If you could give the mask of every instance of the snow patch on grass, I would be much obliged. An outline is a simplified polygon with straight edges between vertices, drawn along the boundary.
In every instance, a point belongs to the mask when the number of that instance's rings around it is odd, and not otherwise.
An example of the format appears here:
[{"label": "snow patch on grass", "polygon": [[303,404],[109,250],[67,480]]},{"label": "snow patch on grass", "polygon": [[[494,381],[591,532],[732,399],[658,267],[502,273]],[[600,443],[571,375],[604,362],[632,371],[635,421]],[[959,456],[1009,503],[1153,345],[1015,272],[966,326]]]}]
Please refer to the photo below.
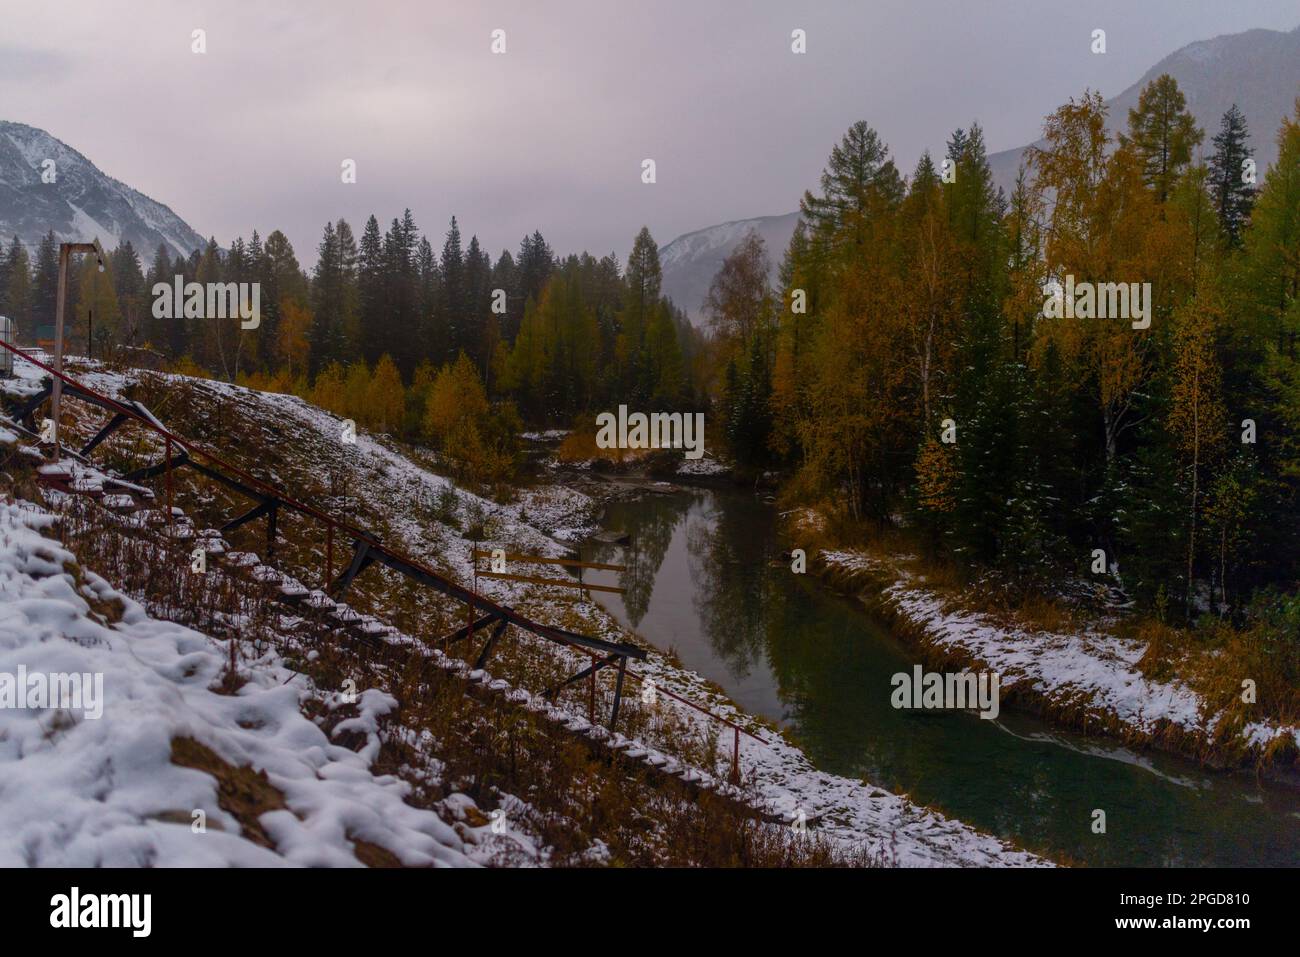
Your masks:
[{"label": "snow patch on grass", "polygon": [[[46,512],[18,503],[0,503],[0,671],[103,674],[103,716],[96,720],[77,710],[0,708],[0,866],[360,866],[352,840],[375,844],[410,866],[473,864],[456,832],[436,814],[404,803],[410,786],[393,777],[372,775],[369,762],[378,749],[378,719],[396,703],[378,691],[361,694],[359,716],[341,724],[367,736],[360,753],[335,744],[300,711],[300,688],[283,684],[293,673],[275,667],[255,669],[235,696],[212,692],[226,657],[213,639],[178,624],[157,619],[95,574],[85,573],[85,586],[99,602],[118,601],[123,609],[121,620],[110,625],[95,615],[71,572],[75,556],[36,531],[53,520]],[[231,766],[264,770],[270,786],[282,794],[284,807],[261,814],[257,822],[274,843],[272,850],[242,834],[239,820],[220,806],[216,777],[172,762],[174,740],[193,739]],[[206,815],[206,832],[192,830],[195,809]]]}]

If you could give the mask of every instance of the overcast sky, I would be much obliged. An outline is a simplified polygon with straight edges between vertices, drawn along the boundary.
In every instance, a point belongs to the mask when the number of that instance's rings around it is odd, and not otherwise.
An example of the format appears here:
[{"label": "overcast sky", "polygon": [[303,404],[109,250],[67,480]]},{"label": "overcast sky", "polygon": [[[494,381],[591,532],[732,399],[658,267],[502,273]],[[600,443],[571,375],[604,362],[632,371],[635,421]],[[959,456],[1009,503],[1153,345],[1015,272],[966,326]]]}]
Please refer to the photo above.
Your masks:
[{"label": "overcast sky", "polygon": [[[718,222],[791,211],[804,188],[814,186],[831,147],[854,120],[865,119],[882,134],[906,173],[925,147],[937,152],[952,129],[979,120],[991,153],[1036,139],[1043,115],[1088,86],[1115,96],[1162,57],[1189,42],[1258,27],[1290,30],[1300,24],[1298,0],[978,0],[802,0],[611,0],[284,2],[179,2],[175,0],[0,2],[0,117],[41,127],[92,159],[101,169],[173,208],[196,229],[226,245],[237,235],[282,228],[308,266],[325,221],[343,216],[359,229],[372,210],[385,225],[407,205],[437,248],[452,214],[495,255],[539,228],[557,251],[626,252],[642,223],[660,241]],[[1093,28],[1106,29],[1108,52],[1099,57],[1088,50]],[[807,54],[793,55],[789,36],[795,27],[807,31]],[[641,184],[641,161],[649,156],[657,163],[657,184]],[[340,162],[357,162],[357,184],[340,183]],[[191,31],[206,29],[207,54],[191,53]],[[491,54],[491,31],[506,30],[507,54]]]}]

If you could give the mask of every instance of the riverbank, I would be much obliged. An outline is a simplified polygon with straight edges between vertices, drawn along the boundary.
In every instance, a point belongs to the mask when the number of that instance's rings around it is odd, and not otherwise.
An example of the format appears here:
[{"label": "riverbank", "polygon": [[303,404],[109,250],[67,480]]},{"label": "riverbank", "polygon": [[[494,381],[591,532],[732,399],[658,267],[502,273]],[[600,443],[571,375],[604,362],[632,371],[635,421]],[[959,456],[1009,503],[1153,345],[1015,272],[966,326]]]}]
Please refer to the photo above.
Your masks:
[{"label": "riverbank", "polygon": [[823,518],[812,509],[799,509],[786,516],[794,545],[808,549],[811,568],[830,585],[853,596],[888,625],[930,668],[990,670],[1000,673],[1002,706],[1031,712],[1070,730],[1113,737],[1130,746],[1154,748],[1187,757],[1215,769],[1252,769],[1280,782],[1300,787],[1300,728],[1267,718],[1245,721],[1212,706],[1205,696],[1180,679],[1161,680],[1145,673],[1142,664],[1150,649],[1144,641],[1125,637],[1101,622],[1060,630],[1009,625],[973,608],[977,601],[945,583],[935,583],[906,567],[913,561],[909,555],[862,547],[817,547],[826,527]]},{"label": "riverbank", "polygon": [[[510,552],[556,558],[596,527],[601,501],[561,482],[526,487],[505,501],[484,498],[433,472],[429,452],[363,433],[340,445],[341,420],[295,397],[186,377],[127,374],[96,367],[76,370],[80,380],[115,397],[128,392],[154,408],[164,393],[185,395],[169,410],[168,425],[185,435],[205,434],[213,407],[239,422],[240,442],[225,448],[238,467],[249,468],[301,492],[451,578],[471,584],[474,552],[484,542],[502,543]],[[786,825],[766,824],[764,833],[798,851],[831,847],[834,859],[904,866],[1043,866],[1049,862],[1007,841],[857,778],[822,773],[802,751],[668,653],[653,649],[628,672],[637,691],[624,691],[615,740],[629,758],[713,784],[730,776],[732,731],[672,696],[688,699],[753,735],[740,734],[738,767],[745,801]],[[564,795],[583,790],[557,762],[536,776],[515,777],[500,748],[438,726],[437,748],[430,755],[448,780],[463,772],[473,784],[486,761],[507,785],[502,795],[531,794],[530,808],[578,807],[584,817],[565,829],[564,845],[601,833],[621,842],[623,860],[642,860],[639,839],[623,833],[647,823],[669,838],[703,822],[712,833],[742,833],[706,815],[708,801],[677,802],[655,819],[641,780],[602,763],[580,765],[591,776],[589,794],[609,792],[596,809],[588,800],[568,802]],[[478,577],[477,592],[543,623],[608,640],[626,640],[630,635],[588,595],[525,581],[500,581]],[[391,584],[379,573],[353,583],[347,595],[356,613],[373,615],[377,627],[422,637],[446,635],[461,619],[436,596]],[[519,691],[510,700],[521,705],[514,719],[526,720],[524,702],[541,701],[536,692],[586,661],[573,652],[517,634],[495,650],[481,683]],[[275,554],[280,565],[305,576],[326,560],[320,539],[286,534]],[[548,703],[573,730],[590,727],[590,713],[608,708],[613,675],[598,686],[595,710],[582,694],[557,695]],[[196,510],[196,525],[231,510],[231,503],[205,497],[183,477],[177,496]],[[398,687],[393,695],[407,709],[421,709],[424,699]],[[630,802],[608,822],[595,818],[616,799]],[[96,420],[86,417],[71,428],[78,439],[87,437]],[[426,730],[425,717],[411,710],[413,736]],[[241,550],[252,541],[234,536],[232,546]],[[523,749],[523,760],[532,761],[537,746]],[[105,458],[118,454],[116,445],[105,446]],[[532,571],[522,560],[511,571]]]}]

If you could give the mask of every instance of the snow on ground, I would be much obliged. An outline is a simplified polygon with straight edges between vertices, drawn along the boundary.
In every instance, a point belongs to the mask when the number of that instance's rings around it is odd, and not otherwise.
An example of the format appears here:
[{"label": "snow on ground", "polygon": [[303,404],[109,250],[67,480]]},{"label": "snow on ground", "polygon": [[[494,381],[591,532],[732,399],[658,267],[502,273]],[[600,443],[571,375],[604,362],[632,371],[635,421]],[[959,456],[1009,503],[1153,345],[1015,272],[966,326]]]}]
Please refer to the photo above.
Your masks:
[{"label": "snow on ground", "polygon": [[[250,681],[234,696],[210,691],[225,658],[214,640],[181,625],[151,618],[140,605],[88,572],[83,593],[66,569],[75,557],[39,532],[53,517],[35,506],[0,502],[0,866],[360,866],[350,841],[355,838],[381,846],[410,866],[473,864],[458,833],[435,814],[403,803],[409,786],[395,777],[372,775],[368,759],[377,745],[377,719],[397,702],[372,688],[359,696],[359,716],[340,726],[365,733],[369,742],[360,754],[335,744],[299,710],[301,691],[288,670],[272,667],[253,669]],[[264,769],[288,807],[263,813],[258,821],[277,847],[274,852],[240,835],[240,823],[218,805],[216,778],[172,763],[172,741],[192,737],[231,764]],[[102,701],[82,700],[83,708],[21,707],[12,683],[7,701],[3,690],[24,673],[102,675]],[[126,611],[119,623],[105,624],[91,613],[90,596],[102,602],[120,601]],[[206,814],[206,832],[192,830],[195,809]]]},{"label": "snow on ground", "polygon": [[552,429],[541,431],[532,431],[521,433],[520,437],[526,441],[548,443],[560,441],[569,435],[572,430],[568,429]]},{"label": "snow on ground", "polygon": [[678,476],[714,476],[728,474],[731,468],[715,457],[703,457],[696,460],[684,459],[675,471]]},{"label": "snow on ground", "polygon": [[[800,749],[743,713],[696,674],[677,667],[653,649],[648,660],[630,670],[753,731],[762,741],[741,735],[741,765],[764,805],[794,823],[802,814],[814,829],[847,847],[867,846],[903,866],[1040,866],[1047,862],[975,829],[870,784],[817,771]],[[313,467],[345,466],[370,503],[381,503],[398,547],[442,567],[466,581],[472,544],[447,524],[419,520],[408,506],[412,500],[431,501],[454,495],[458,513],[478,510],[494,519],[495,538],[523,551],[554,557],[566,551],[555,539],[576,536],[593,526],[594,502],[580,492],[557,486],[525,491],[514,504],[501,505],[458,488],[447,478],[429,472],[383,442],[358,431],[355,445],[340,443],[341,419],[293,396],[259,392],[211,380],[190,380],[193,386],[239,401],[241,408],[275,424],[278,433],[293,441],[294,431],[316,432],[316,445],[329,450],[330,462],[313,461]],[[556,622],[562,608],[576,609],[589,624],[586,633],[612,640],[627,640],[617,621],[592,600],[580,600],[575,606],[572,591],[479,578],[479,590],[495,600],[515,606],[541,620]],[[722,732],[719,766],[704,771],[723,778],[730,763],[732,733],[699,713],[662,695],[657,705],[714,734]],[[92,371],[77,378],[109,394],[119,394],[127,379],[111,373]],[[574,704],[574,720],[585,724],[581,706]],[[635,681],[629,693],[639,692]],[[304,455],[318,454],[304,447]]]},{"label": "snow on ground", "polygon": [[[935,645],[961,650],[999,674],[1002,688],[1025,680],[1034,691],[1052,699],[1085,695],[1096,709],[1112,714],[1130,728],[1150,734],[1164,721],[1193,733],[1212,734],[1218,716],[1205,717],[1207,704],[1199,694],[1180,681],[1163,682],[1150,679],[1137,668],[1147,646],[1091,629],[1074,635],[1006,628],[995,624],[980,614],[947,609],[942,599],[905,575],[884,589],[886,600],[907,620],[922,627]],[[818,553],[827,565],[845,570],[899,576],[877,559],[861,550],[831,550]],[[1292,734],[1300,743],[1300,729],[1255,722],[1242,731],[1250,743],[1258,748],[1280,734]]]}]

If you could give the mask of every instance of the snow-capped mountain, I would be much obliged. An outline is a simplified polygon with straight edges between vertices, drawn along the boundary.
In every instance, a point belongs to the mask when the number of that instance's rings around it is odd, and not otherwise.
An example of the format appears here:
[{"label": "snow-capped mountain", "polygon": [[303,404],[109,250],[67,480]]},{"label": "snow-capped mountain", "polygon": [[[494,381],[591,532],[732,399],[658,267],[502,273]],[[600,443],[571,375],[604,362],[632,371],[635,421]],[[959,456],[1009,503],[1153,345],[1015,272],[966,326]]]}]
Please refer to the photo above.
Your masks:
[{"label": "snow-capped mountain", "polygon": [[[1129,108],[1136,107],[1141,90],[1159,75],[1169,73],[1177,82],[1206,137],[1201,148],[1207,156],[1222,116],[1234,102],[1245,114],[1260,178],[1276,158],[1276,134],[1283,117],[1292,115],[1300,92],[1300,26],[1289,32],[1257,29],[1189,44],[1158,62],[1139,80],[1109,101],[1109,128],[1112,135],[1126,127]],[[797,213],[723,223],[682,235],[660,248],[664,292],[699,325],[705,321],[700,309],[715,272],[751,227],[764,236],[774,273],[799,217]],[[988,158],[995,183],[1010,194],[1027,146],[991,154]]]},{"label": "snow-capped mountain", "polygon": [[[1300,89],[1300,26],[1288,32],[1256,29],[1189,44],[1159,61],[1139,80],[1109,101],[1108,128],[1112,135],[1127,128],[1128,110],[1137,106],[1142,88],[1166,72],[1177,81],[1189,108],[1206,136],[1200,147],[1206,156],[1212,148],[1211,138],[1218,132],[1221,116],[1235,103],[1245,115],[1260,179],[1276,158],[1276,135],[1283,118],[1293,115]],[[992,154],[988,157],[995,183],[1009,194],[1028,146]]]},{"label": "snow-capped mountain", "polygon": [[[89,159],[45,131],[19,123],[0,121],[0,240],[7,244],[15,234],[24,242],[38,242],[51,228],[60,241],[83,241],[97,238],[107,250],[128,239],[145,260],[163,242],[176,255],[187,255],[206,241],[171,209],[102,172]],[[43,181],[43,172],[52,168],[54,182]]]},{"label": "snow-capped mountain", "polygon": [[777,270],[798,219],[798,212],[783,215],[761,217],[724,223],[682,235],[660,248],[663,293],[685,311],[695,325],[702,325],[705,321],[701,308],[713,278],[725,258],[735,249],[750,230],[755,230],[763,238],[771,265],[771,280],[775,283]]}]

